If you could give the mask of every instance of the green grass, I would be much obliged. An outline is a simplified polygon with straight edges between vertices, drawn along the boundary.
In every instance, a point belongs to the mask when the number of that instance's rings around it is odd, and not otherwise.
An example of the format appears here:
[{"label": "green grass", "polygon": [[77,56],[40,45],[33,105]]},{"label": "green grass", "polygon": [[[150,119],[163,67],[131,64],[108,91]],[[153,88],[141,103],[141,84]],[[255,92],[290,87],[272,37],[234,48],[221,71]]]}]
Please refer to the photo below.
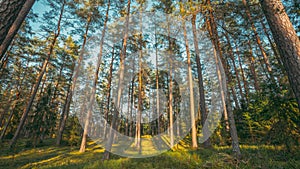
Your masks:
[{"label": "green grass", "polygon": [[231,150],[229,146],[216,146],[210,149],[205,149],[201,148],[197,150],[190,150],[181,146],[174,146],[179,148],[175,151],[171,150],[157,156],[147,158],[133,159],[113,155],[109,161],[101,161],[104,150],[96,144],[89,142],[86,153],[78,153],[79,147],[74,147],[64,146],[60,147],[50,146],[54,144],[54,140],[47,140],[42,146],[35,148],[25,148],[24,141],[17,145],[15,149],[12,150],[8,149],[6,143],[2,144],[0,148],[0,169],[11,168],[36,168],[40,169],[45,168],[67,168],[74,169],[78,168],[115,169],[130,169],[139,168],[144,169],[151,168],[163,169],[168,168],[173,169],[216,168],[243,168],[247,169],[258,168],[300,168],[300,147],[295,147],[292,152],[286,152],[283,147],[266,146],[262,145],[260,146],[242,145],[241,148],[243,157],[240,161],[231,156]]}]

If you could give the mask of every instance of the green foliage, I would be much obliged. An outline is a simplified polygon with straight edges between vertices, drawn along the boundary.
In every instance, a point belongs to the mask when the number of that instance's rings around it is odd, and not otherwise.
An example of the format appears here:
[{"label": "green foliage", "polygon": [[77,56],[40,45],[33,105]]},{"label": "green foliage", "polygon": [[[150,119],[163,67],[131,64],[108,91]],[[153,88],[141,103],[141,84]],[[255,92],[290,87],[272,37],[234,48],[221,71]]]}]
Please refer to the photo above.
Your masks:
[{"label": "green foliage", "polygon": [[275,93],[269,92],[263,92],[259,94],[255,94],[251,96],[250,100],[251,100],[247,108],[240,110],[236,112],[237,119],[240,119],[238,125],[239,135],[243,141],[250,143],[259,142],[270,144],[278,145],[282,144],[286,145],[287,149],[290,150],[292,145],[299,145],[300,133],[300,114],[297,103],[295,99],[291,98],[290,93],[286,90],[282,90]]},{"label": "green foliage", "polygon": [[66,126],[66,132],[65,130],[63,138],[67,143],[68,145],[72,146],[76,146],[80,145],[83,130],[82,128],[77,117],[76,116],[72,116],[68,118]]}]

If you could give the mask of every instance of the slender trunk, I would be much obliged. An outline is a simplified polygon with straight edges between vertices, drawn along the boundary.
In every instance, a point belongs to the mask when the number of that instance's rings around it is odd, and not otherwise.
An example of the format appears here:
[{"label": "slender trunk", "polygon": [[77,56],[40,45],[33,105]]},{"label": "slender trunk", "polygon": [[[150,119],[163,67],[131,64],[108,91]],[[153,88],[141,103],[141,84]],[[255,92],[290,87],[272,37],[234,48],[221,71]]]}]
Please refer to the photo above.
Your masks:
[{"label": "slender trunk", "polygon": [[236,93],[236,91],[234,87],[232,85],[230,88],[232,94],[233,100],[234,100],[236,109],[240,109],[240,107]]},{"label": "slender trunk", "polygon": [[243,4],[245,8],[247,17],[248,17],[248,20],[251,25],[251,27],[255,36],[256,42],[260,50],[261,54],[263,58],[263,60],[269,74],[270,78],[274,83],[275,81],[275,80],[273,76],[272,70],[268,57],[265,52],[265,51],[261,43],[261,41],[255,26],[252,18],[249,5],[246,0],[242,0]]},{"label": "slender trunk", "polygon": [[112,56],[111,60],[109,73],[108,84],[107,89],[108,87],[107,98],[107,103],[105,112],[104,116],[105,120],[104,127],[104,136],[106,139],[107,133],[107,127],[108,115],[110,111],[110,107],[111,93],[111,89],[112,77],[113,67],[114,57],[114,53],[115,47],[113,46]]},{"label": "slender trunk", "polygon": [[[241,157],[241,153],[240,151],[237,132],[234,118],[230,101],[230,97],[227,84],[229,83],[228,79],[227,79],[227,83],[225,83],[224,88],[222,83],[225,79],[226,81],[226,76],[228,77],[229,79],[225,60],[223,57],[221,49],[216,25],[212,10],[210,7],[209,12],[209,16],[208,23],[209,33],[212,39],[212,42],[214,46],[214,55],[216,63],[221,91],[222,100],[224,109],[224,112],[227,112],[230,126],[230,133],[232,141],[232,146],[234,154],[239,158]],[[224,67],[226,75],[223,78],[221,75],[221,68]],[[208,5],[212,5],[211,4],[210,0],[207,0]],[[223,90],[227,90],[227,95],[226,97],[226,92]],[[218,62],[222,61],[221,62],[221,63]]]},{"label": "slender trunk", "polygon": [[280,55],[276,46],[272,40],[269,34],[265,24],[263,20],[260,20],[260,22],[262,26],[264,32],[269,42],[269,44],[270,44],[275,57],[279,64],[281,69],[282,69],[283,73],[284,71],[282,65],[283,67],[283,65],[282,61],[280,57]]},{"label": "slender trunk", "polygon": [[125,122],[125,135],[128,136],[129,136],[129,119],[130,113],[129,115],[130,110],[130,106],[131,94],[131,85],[129,85],[128,88],[128,95],[127,106],[127,110]]},{"label": "slender trunk", "polygon": [[139,42],[139,66],[138,85],[138,112],[136,122],[136,133],[135,144],[140,153],[141,149],[141,135],[142,129],[141,124],[141,120],[143,108],[143,95],[142,97],[143,89],[143,83],[142,79],[144,70],[143,69],[142,65],[143,53],[143,38],[142,21],[143,13],[142,9],[143,7],[141,3],[140,8],[139,20],[140,28],[140,35],[138,40]]},{"label": "slender trunk", "polygon": [[[8,118],[2,131],[1,132],[0,139],[0,143],[4,138],[5,134],[10,123],[14,113],[14,109],[18,101],[20,93],[16,95],[18,96],[17,97],[15,101],[12,102],[14,103],[9,103],[9,106],[7,111],[5,112],[9,112],[10,109],[10,113]],[[12,104],[12,108],[11,106]]]},{"label": "slender trunk", "polygon": [[186,25],[185,27],[185,22],[183,22],[183,26],[184,36],[186,52],[187,56],[188,72],[188,80],[190,95],[190,114],[191,118],[192,136],[192,148],[196,149],[198,148],[197,139],[197,133],[196,124],[194,102],[193,84],[192,76],[190,52],[189,47],[187,36]]},{"label": "slender trunk", "polygon": [[[17,32],[21,26],[22,23],[25,19],[30,10],[35,2],[35,0],[11,0],[9,1],[3,1],[1,4],[0,2],[0,6],[4,7],[2,3],[16,3],[18,2],[20,4],[18,8],[22,7],[21,8],[20,10],[15,11],[11,9],[10,13],[11,12],[15,12],[15,14],[13,15],[18,16],[14,19],[11,18],[9,19],[5,17],[4,18],[4,19],[8,19],[7,21],[13,23],[11,24],[5,25],[5,22],[0,23],[1,30],[0,39],[0,60],[4,55],[9,46]],[[3,36],[2,31],[2,25],[3,23],[6,28],[7,26],[6,30],[9,26],[9,29],[6,35]],[[1,11],[0,13],[1,17],[2,17]],[[22,2],[22,6],[21,4]]]},{"label": "slender trunk", "polygon": [[72,100],[72,96],[76,85],[79,72],[83,58],[84,53],[87,40],[88,33],[91,21],[91,14],[89,14],[87,18],[85,30],[85,32],[83,36],[83,42],[79,57],[77,65],[73,73],[74,75],[69,93],[67,96],[67,101],[64,108],[65,111],[63,111],[62,117],[57,136],[56,145],[60,145],[61,143],[62,138],[65,126],[68,116],[69,111],[68,111]]},{"label": "slender trunk", "polygon": [[236,65],[234,56],[233,51],[233,49],[231,45],[229,37],[227,33],[224,33],[224,35],[227,41],[229,48],[229,53],[230,57],[229,58],[231,59],[234,69],[237,82],[239,90],[240,96],[241,94],[241,99],[244,100],[245,100],[245,98],[242,88],[240,81],[240,79],[238,71]]},{"label": "slender trunk", "polygon": [[300,51],[300,41],[294,28],[288,16],[285,11],[283,4],[280,0],[260,0],[261,6],[269,24],[271,29],[272,34],[280,54],[283,64],[288,76],[291,86],[296,98],[298,105],[299,110],[300,108]]},{"label": "slender trunk", "polygon": [[98,81],[98,76],[100,69],[101,62],[102,58],[104,41],[106,31],[106,27],[108,19],[108,16],[110,8],[110,0],[109,0],[106,12],[106,15],[102,32],[101,35],[102,33],[100,44],[100,50],[99,55],[97,60],[96,71],[95,70],[93,85],[92,90],[90,96],[89,102],[86,119],[85,120],[84,130],[82,138],[82,140],[79,152],[85,152],[86,145],[88,132],[89,128],[89,125],[92,115],[93,106],[95,101],[95,97]]},{"label": "slender trunk", "polygon": [[70,104],[68,104],[69,99],[72,98],[71,93],[72,95],[71,90],[71,86],[69,86],[68,89],[66,100],[64,105],[63,108],[60,121],[57,135],[56,144],[58,146],[60,145],[62,140],[63,134],[67,120],[68,119],[69,111]]},{"label": "slender trunk", "polygon": [[142,51],[140,51],[139,65],[139,69],[138,82],[138,113],[136,119],[136,130],[135,145],[138,150],[142,149],[141,148],[141,140],[140,142],[141,136],[141,116],[143,107],[142,94],[142,71],[143,73],[141,60],[142,56]]},{"label": "slender trunk", "polygon": [[172,88],[173,90],[172,81],[172,61],[169,62],[170,66],[169,75],[170,76],[169,81],[169,125],[170,129],[169,127],[170,133],[170,147],[173,148],[174,144],[174,137],[173,120],[173,106],[172,108],[173,104],[172,105],[173,101],[173,92]]},{"label": "slender trunk", "polygon": [[60,15],[58,21],[57,27],[57,31],[54,36],[54,37],[50,46],[49,53],[48,51],[47,57],[43,64],[42,68],[35,83],[33,88],[33,92],[30,98],[26,108],[25,108],[19,124],[17,129],[10,143],[10,147],[13,147],[15,144],[17,140],[25,122],[27,118],[28,114],[30,110],[36,95],[42,79],[46,70],[46,69],[51,57],[54,50],[54,47],[58,38],[60,34],[60,30],[62,18],[64,13],[66,1],[64,0],[61,8]]},{"label": "slender trunk", "polygon": [[156,72],[155,76],[156,84],[156,105],[157,121],[156,119],[157,123],[157,135],[160,134],[160,117],[159,119],[160,115],[160,104],[159,100],[160,102],[159,91],[159,79],[158,62],[158,51],[157,44],[158,46],[157,37],[156,23],[155,25],[155,60]]},{"label": "slender trunk", "polygon": [[196,26],[195,19],[196,21],[196,15],[193,15],[192,19],[192,23],[193,39],[195,49],[196,57],[197,70],[198,78],[199,93],[200,107],[201,121],[203,136],[205,138],[207,138],[208,139],[204,141],[204,147],[209,147],[211,146],[210,139],[208,136],[207,129],[204,129],[204,125],[207,118],[207,114],[205,100],[205,95],[203,79],[201,62],[200,59],[200,52],[198,44],[198,39],[197,35]]},{"label": "slender trunk", "polygon": [[250,70],[253,77],[254,83],[254,87],[257,93],[258,92],[260,91],[260,86],[258,81],[257,74],[255,68],[255,59],[253,55],[252,48],[250,42],[251,41],[248,41],[249,51],[250,52],[248,57]]},{"label": "slender trunk", "polygon": [[[133,137],[133,124],[134,126],[133,118],[133,114],[134,98],[134,78],[133,76],[131,83],[131,89],[130,93],[131,91],[130,106],[130,120],[131,122],[129,130],[129,136]],[[133,59],[133,72],[135,72],[135,59]]]},{"label": "slender trunk", "polygon": [[[120,70],[118,88],[118,92],[117,96],[116,109],[119,109],[120,107],[120,101],[123,85],[122,87],[122,83],[124,78],[124,68],[126,53],[127,40],[128,34],[129,24],[129,20],[130,8],[131,0],[128,0],[127,7],[127,11],[125,27],[125,34],[124,34],[122,50],[120,54]],[[110,128],[109,136],[107,144],[105,148],[105,151],[103,156],[103,160],[108,160],[109,158],[110,153],[112,145],[114,135],[112,130],[116,125],[118,114],[119,116],[118,110],[116,110],[113,115],[112,124]]]},{"label": "slender trunk", "polygon": [[[220,48],[217,47],[220,47],[218,36],[217,27],[216,29],[214,18],[212,11],[211,9],[208,17],[207,18],[207,25],[210,37],[213,45],[216,50]],[[227,114],[225,100],[222,100],[223,112],[224,115],[225,127],[228,132],[230,130],[228,118],[228,114]],[[221,80],[219,77],[220,85],[223,85]],[[216,60],[216,64],[220,61],[215,59]],[[210,0],[206,1],[208,2],[210,6]],[[218,73],[222,73],[218,71],[218,69],[217,68]],[[224,93],[224,97],[225,99],[225,95]],[[220,52],[220,50],[217,51]],[[227,69],[226,67],[225,70]],[[221,91],[222,93],[222,88]]]},{"label": "slender trunk", "polygon": [[245,98],[248,104],[249,99],[248,101],[249,96],[249,92],[248,83],[246,79],[246,76],[245,75],[243,66],[242,66],[243,64],[241,60],[239,51],[237,43],[235,43],[236,51],[238,57],[239,67],[241,71],[241,74],[243,82],[243,87],[246,95]]}]

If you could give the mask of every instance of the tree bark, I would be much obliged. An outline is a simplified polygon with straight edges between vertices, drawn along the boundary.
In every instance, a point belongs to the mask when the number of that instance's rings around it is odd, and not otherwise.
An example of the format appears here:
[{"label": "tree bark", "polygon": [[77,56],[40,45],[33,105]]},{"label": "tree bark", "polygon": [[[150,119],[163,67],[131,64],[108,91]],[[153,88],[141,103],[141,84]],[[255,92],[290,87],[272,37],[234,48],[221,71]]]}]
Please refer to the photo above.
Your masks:
[{"label": "tree bark", "polygon": [[280,0],[260,0],[261,6],[269,24],[274,39],[280,54],[283,64],[288,76],[289,81],[296,98],[298,105],[299,110],[300,108],[300,41],[290,20],[288,16],[285,11],[283,4]]},{"label": "tree bark", "polygon": [[0,15],[2,19],[0,21],[0,60],[1,60],[17,32],[21,26],[22,23],[25,19],[30,10],[35,2],[35,0],[9,0],[5,0],[0,3]]}]

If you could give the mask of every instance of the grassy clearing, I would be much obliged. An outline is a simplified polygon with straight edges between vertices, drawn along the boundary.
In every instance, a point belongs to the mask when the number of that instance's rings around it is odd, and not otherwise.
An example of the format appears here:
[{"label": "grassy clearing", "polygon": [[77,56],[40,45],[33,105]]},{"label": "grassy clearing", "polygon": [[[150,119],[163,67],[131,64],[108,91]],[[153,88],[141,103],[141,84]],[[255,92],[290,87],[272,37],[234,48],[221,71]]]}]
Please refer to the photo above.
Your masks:
[{"label": "grassy clearing", "polygon": [[207,149],[189,150],[179,146],[179,150],[166,152],[161,155],[147,158],[135,159],[125,158],[113,155],[111,160],[103,162],[101,161],[104,150],[100,147],[92,142],[89,143],[86,153],[78,153],[78,147],[61,146],[63,147],[50,146],[48,145],[53,145],[53,140],[48,140],[43,146],[32,149],[33,148],[25,148],[23,143],[19,144],[15,150],[9,150],[6,145],[7,144],[2,145],[0,155],[0,169],[11,168],[13,169],[18,168],[26,169],[27,168],[71,168],[69,169],[84,168],[122,169],[147,168],[155,168],[159,169],[164,168],[176,168],[180,169],[199,168],[267,168],[300,168],[300,151],[299,147],[295,148],[292,152],[286,152],[283,147],[265,146],[258,146],[242,145],[243,160],[237,160],[230,155],[230,147],[226,146],[220,147],[217,146],[211,149]]}]

